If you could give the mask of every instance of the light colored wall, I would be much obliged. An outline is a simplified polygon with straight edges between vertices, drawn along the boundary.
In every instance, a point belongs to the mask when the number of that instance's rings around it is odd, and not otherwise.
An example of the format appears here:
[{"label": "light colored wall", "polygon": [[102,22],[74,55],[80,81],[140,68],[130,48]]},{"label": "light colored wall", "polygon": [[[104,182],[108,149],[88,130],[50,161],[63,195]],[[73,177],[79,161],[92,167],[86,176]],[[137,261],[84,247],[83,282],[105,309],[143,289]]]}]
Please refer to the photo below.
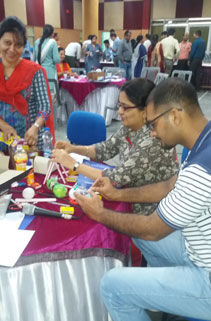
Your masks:
[{"label": "light colored wall", "polygon": [[209,0],[203,0],[203,4],[202,17],[211,17],[211,1]]},{"label": "light colored wall", "polygon": [[62,27],[61,26],[60,11],[60,4],[58,0],[44,0],[44,8],[45,20],[45,24],[50,24],[55,27],[58,28]]},{"label": "light colored wall", "polygon": [[124,3],[122,2],[105,2],[104,5],[104,26],[105,30],[110,30],[111,28],[111,27],[116,30],[122,30],[123,28],[123,17],[124,13],[123,8]]},{"label": "light colored wall", "polygon": [[82,30],[82,2],[76,1],[75,0],[73,4],[74,6],[74,29],[78,30]]},{"label": "light colored wall", "polygon": [[24,0],[4,0],[5,14],[5,16],[16,16],[20,19],[21,19],[24,24],[28,23],[27,22],[26,9],[26,1]]},{"label": "light colored wall", "polygon": [[[61,47],[65,47],[71,42],[79,42],[80,40],[80,30],[73,30],[56,28],[53,30],[59,34],[59,38]],[[35,40],[42,36],[42,27],[34,27],[34,38]]]},{"label": "light colored wall", "polygon": [[159,19],[171,18],[175,18],[176,12],[176,0],[152,0],[152,5],[151,18],[152,20]]}]

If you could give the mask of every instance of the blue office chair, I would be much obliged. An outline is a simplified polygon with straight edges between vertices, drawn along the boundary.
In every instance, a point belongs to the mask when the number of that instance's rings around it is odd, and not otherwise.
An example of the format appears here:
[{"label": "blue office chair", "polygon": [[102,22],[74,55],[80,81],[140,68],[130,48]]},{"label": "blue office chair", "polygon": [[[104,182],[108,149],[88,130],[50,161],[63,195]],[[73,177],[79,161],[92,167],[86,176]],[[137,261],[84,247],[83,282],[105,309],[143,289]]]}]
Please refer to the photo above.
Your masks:
[{"label": "blue office chair", "polygon": [[82,111],[75,111],[70,114],[67,125],[67,136],[71,143],[79,145],[91,145],[96,143],[101,142],[106,140],[106,127],[104,118],[101,115],[94,113]]}]

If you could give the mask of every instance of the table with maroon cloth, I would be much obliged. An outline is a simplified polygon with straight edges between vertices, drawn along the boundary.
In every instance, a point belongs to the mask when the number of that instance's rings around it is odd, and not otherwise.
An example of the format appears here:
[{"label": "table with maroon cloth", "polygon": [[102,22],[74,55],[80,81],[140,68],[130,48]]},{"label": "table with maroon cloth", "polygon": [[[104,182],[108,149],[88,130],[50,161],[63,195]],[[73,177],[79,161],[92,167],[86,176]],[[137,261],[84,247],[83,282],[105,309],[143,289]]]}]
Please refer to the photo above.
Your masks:
[{"label": "table with maroon cloth", "polygon": [[[120,89],[126,79],[117,79],[107,82],[96,82],[90,81],[86,78],[78,79],[60,79],[60,88],[62,100],[66,102],[68,110],[68,114],[76,110],[83,110],[91,112],[97,113],[105,117],[105,106],[116,106],[118,101]],[[119,119],[116,111],[111,111],[109,110],[107,114],[106,121],[106,125],[110,124],[112,119]]]},{"label": "table with maroon cloth", "polygon": [[[28,225],[27,230],[35,230],[34,235],[19,260],[13,268],[0,267],[0,291],[1,301],[0,314],[3,320],[27,321],[31,320],[56,321],[74,321],[78,320],[89,321],[110,320],[99,294],[100,281],[105,272],[112,268],[126,266],[129,259],[130,238],[126,236],[111,230],[100,224],[95,222],[82,213],[80,207],[75,207],[75,214],[80,220],[68,220],[57,218],[38,216]],[[126,212],[131,211],[130,204],[104,201],[104,206],[117,211]],[[59,205],[40,203],[36,206],[58,211]],[[16,193],[21,188],[15,188],[13,194],[13,198],[20,197],[20,193]],[[44,179],[43,175],[36,175],[36,182]],[[43,187],[43,193],[50,193],[47,189]]]}]

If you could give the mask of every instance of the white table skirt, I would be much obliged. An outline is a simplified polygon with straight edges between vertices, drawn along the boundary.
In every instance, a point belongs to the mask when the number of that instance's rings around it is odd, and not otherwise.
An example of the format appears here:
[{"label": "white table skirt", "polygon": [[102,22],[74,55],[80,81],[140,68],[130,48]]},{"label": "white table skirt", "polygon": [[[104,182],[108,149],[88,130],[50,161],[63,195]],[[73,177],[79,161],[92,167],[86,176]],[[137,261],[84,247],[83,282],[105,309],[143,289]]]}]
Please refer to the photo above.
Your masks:
[{"label": "white table skirt", "polygon": [[[81,105],[78,105],[72,96],[69,92],[62,88],[60,90],[62,101],[66,102],[68,110],[68,115],[74,111],[81,110],[101,114],[104,118],[105,112],[105,106],[109,106],[113,107],[116,106],[119,98],[120,89],[116,86],[112,85],[97,89],[91,92],[85,99]],[[106,126],[111,124],[112,119],[120,120],[120,116],[118,115],[117,111],[108,110],[106,118]],[[57,117],[61,118],[61,114],[65,115],[65,111],[61,111],[58,107]]]},{"label": "white table skirt", "polygon": [[69,259],[56,261],[37,263],[11,268],[0,267],[0,321],[85,321],[106,321],[111,320],[101,299],[100,294],[100,281],[105,272],[115,267],[122,267],[123,263],[119,260],[111,257],[99,257],[96,256],[79,259]]}]

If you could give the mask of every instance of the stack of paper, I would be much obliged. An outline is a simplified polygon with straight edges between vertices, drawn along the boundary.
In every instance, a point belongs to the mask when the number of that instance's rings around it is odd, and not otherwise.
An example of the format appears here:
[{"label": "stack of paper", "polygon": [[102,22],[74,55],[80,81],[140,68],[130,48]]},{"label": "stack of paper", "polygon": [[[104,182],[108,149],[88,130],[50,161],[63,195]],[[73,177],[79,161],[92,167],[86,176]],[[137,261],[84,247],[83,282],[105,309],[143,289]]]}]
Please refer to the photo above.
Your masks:
[{"label": "stack of paper", "polygon": [[8,213],[4,218],[0,220],[0,265],[10,267],[14,266],[32,237],[35,231],[25,230],[18,230],[19,227],[24,217],[24,214],[20,212]]}]

